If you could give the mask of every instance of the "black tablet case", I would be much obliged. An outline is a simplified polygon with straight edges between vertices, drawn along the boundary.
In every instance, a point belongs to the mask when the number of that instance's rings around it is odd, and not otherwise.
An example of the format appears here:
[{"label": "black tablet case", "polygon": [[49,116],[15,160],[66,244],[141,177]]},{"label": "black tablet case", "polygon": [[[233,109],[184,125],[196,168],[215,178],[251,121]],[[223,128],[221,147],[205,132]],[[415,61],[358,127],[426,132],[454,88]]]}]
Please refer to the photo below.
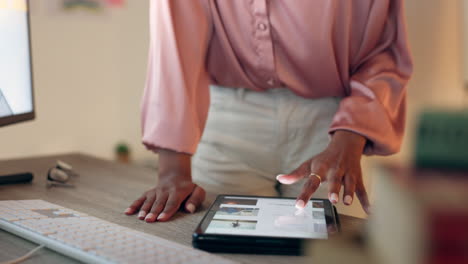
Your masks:
[{"label": "black tablet case", "polygon": [[[193,247],[210,252],[227,253],[261,254],[282,255],[304,255],[304,246],[306,239],[292,238],[269,238],[267,237],[261,238],[249,236],[236,236],[213,234],[200,234],[194,233],[193,236],[192,243]],[[338,228],[338,232],[341,232],[341,227],[338,213],[335,206],[332,205],[334,210],[335,220]]]}]

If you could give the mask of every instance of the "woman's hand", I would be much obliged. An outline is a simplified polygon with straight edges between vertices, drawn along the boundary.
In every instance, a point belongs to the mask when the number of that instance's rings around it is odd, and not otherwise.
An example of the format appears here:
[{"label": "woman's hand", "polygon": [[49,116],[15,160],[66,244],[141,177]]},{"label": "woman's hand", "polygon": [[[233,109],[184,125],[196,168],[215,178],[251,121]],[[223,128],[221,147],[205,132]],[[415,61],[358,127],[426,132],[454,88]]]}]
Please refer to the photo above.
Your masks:
[{"label": "woman's hand", "polygon": [[133,202],[124,212],[128,215],[134,214],[138,211],[138,218],[147,222],[162,221],[167,221],[176,213],[183,203],[186,211],[193,214],[197,208],[201,205],[205,198],[206,193],[203,189],[192,182],[191,177],[191,156],[187,154],[179,153],[169,150],[161,150],[159,160],[159,180],[157,186],[147,191],[138,199]]},{"label": "woman's hand", "polygon": [[[363,182],[360,162],[364,146],[366,142],[365,138],[355,133],[347,131],[340,130],[335,132],[329,145],[324,151],[313,158],[305,162],[298,168],[289,174],[277,176],[278,181],[284,184],[291,184],[303,178],[308,178],[303,187],[302,191],[297,199],[296,207],[303,208],[320,185],[321,181],[329,183],[329,189],[328,198],[334,204],[339,202],[339,194],[342,184],[344,187],[343,201],[347,206],[352,204],[355,192],[359,199],[362,207],[368,215],[370,212],[370,206],[366,190]],[[312,173],[320,176],[318,177],[310,174]]]}]

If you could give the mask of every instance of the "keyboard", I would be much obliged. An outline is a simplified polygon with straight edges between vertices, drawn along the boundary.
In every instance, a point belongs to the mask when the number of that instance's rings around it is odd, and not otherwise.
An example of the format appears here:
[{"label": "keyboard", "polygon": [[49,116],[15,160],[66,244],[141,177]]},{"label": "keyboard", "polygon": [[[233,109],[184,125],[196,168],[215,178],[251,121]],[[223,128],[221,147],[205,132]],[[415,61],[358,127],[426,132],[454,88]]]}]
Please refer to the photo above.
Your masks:
[{"label": "keyboard", "polygon": [[89,215],[41,200],[9,200],[0,202],[0,228],[68,256],[87,263],[224,263],[229,264],[234,262],[221,257],[185,246],[151,235],[130,229]]}]

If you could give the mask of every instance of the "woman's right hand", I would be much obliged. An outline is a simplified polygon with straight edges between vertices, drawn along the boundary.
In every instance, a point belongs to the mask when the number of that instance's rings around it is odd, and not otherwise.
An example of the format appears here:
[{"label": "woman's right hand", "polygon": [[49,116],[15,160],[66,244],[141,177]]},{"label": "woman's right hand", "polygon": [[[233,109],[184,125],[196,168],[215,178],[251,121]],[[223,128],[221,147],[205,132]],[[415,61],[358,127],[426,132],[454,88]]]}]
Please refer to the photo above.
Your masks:
[{"label": "woman's right hand", "polygon": [[191,181],[191,155],[176,152],[171,150],[160,150],[159,155],[159,180],[157,186],[143,193],[143,195],[132,203],[125,211],[128,216],[138,212],[138,218],[147,222],[162,221],[167,221],[175,214],[182,205],[188,213],[193,213],[201,205],[205,198],[205,190]]}]

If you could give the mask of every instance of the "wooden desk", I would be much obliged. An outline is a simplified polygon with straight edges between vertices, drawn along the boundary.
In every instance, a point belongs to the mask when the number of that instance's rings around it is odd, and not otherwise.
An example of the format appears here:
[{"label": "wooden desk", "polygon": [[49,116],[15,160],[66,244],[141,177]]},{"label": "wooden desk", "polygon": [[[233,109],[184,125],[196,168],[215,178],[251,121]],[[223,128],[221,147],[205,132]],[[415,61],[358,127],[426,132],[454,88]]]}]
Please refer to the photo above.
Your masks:
[{"label": "wooden desk", "polygon": [[[208,193],[203,210],[191,215],[179,212],[173,221],[162,223],[153,223],[149,224],[139,220],[134,216],[127,216],[122,213],[133,200],[137,198],[145,190],[154,185],[156,176],[153,170],[141,167],[120,164],[80,154],[63,155],[21,159],[17,160],[0,161],[0,175],[30,171],[34,173],[34,180],[32,184],[5,185],[0,187],[0,200],[35,199],[41,199],[80,211],[103,219],[112,222],[186,245],[191,246],[191,234],[201,219],[209,205],[216,198],[216,193]],[[54,187],[50,189],[46,188],[46,176],[48,169],[55,165],[57,158],[72,165],[81,176],[71,179],[77,188]],[[10,260],[24,254],[37,245],[30,242],[0,230],[0,261]],[[245,263],[304,263],[304,257],[292,256],[281,256],[221,254],[225,257]],[[74,260],[44,248],[24,263],[79,263]],[[364,220],[347,216],[341,216],[342,228],[343,232],[351,232],[360,228]],[[218,190],[223,193],[229,193],[229,189]]]}]

